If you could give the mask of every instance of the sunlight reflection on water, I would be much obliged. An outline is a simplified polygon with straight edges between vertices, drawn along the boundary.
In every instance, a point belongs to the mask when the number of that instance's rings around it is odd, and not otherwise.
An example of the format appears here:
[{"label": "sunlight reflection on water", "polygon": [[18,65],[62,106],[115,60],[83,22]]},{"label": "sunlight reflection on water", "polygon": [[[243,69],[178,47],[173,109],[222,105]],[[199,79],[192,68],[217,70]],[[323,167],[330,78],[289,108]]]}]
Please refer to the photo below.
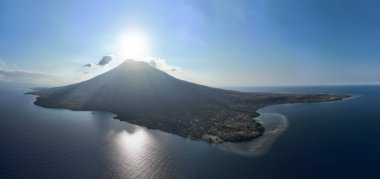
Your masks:
[{"label": "sunlight reflection on water", "polygon": [[160,177],[165,178],[167,171],[167,163],[168,159],[169,151],[161,150],[165,144],[157,145],[156,140],[154,138],[154,131],[144,128],[132,125],[129,126],[131,127],[119,132],[111,132],[110,136],[113,136],[114,140],[114,156],[111,156],[114,161],[119,164],[119,168],[123,168],[123,171],[119,171],[121,176],[125,178],[145,178]]},{"label": "sunlight reflection on water", "polygon": [[129,169],[124,175],[133,176],[138,176],[143,173],[143,172],[149,164],[150,160],[154,160],[154,158],[146,157],[147,154],[151,153],[149,150],[152,143],[149,134],[143,129],[131,130],[133,131],[123,130],[115,134],[114,133],[114,138],[115,142],[114,147],[116,154],[114,159],[119,165]]}]

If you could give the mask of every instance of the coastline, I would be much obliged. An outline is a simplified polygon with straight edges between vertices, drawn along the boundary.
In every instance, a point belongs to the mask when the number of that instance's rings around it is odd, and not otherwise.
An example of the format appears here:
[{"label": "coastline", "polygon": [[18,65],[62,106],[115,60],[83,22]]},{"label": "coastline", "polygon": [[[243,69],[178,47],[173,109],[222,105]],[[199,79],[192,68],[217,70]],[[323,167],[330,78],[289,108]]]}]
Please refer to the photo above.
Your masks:
[{"label": "coastline", "polygon": [[[188,131],[179,130],[176,128],[159,127],[153,125],[140,120],[136,121],[130,120],[124,116],[117,112],[100,108],[99,109],[93,108],[79,107],[73,108],[72,105],[62,104],[52,101],[40,100],[43,98],[47,98],[43,92],[28,92],[24,94],[37,96],[34,104],[46,108],[55,108],[57,109],[62,108],[77,111],[104,111],[113,113],[118,120],[141,126],[148,128],[170,133],[194,140],[198,140],[214,144],[221,144],[225,143],[229,144],[234,143],[238,144],[249,143],[252,141],[262,141],[266,132],[267,133],[271,131],[272,126],[265,127],[266,122],[271,121],[270,119],[261,120],[265,122],[259,122],[261,118],[268,117],[267,114],[258,112],[263,108],[270,106],[287,104],[306,103],[314,103],[325,102],[340,101],[347,98],[351,98],[351,95],[343,95],[317,94],[309,95],[301,94],[297,96],[291,95],[284,97],[287,99],[280,101],[273,101],[274,104],[262,102],[264,104],[256,104],[251,110],[255,112],[249,112],[245,110],[239,111],[241,115],[237,116],[240,120],[233,122],[232,119],[225,121],[219,126],[210,127],[207,132],[197,136],[191,134],[199,134],[199,131],[195,131],[190,129],[184,128]],[[274,126],[282,128],[280,123]],[[267,97],[268,94],[262,94],[263,97]],[[287,118],[285,116],[276,118]],[[262,93],[258,93],[254,95],[259,95]],[[249,106],[249,103],[245,105]],[[248,125],[249,129],[246,129]],[[253,114],[246,114],[251,113]]]},{"label": "coastline", "polygon": [[[277,104],[265,106],[255,111],[260,115],[252,119],[260,123],[265,129],[262,135],[254,139],[248,141],[240,142],[227,142],[221,143],[216,145],[217,148],[224,151],[248,157],[258,157],[263,155],[267,153],[271,148],[277,139],[279,137],[288,129],[289,123],[287,117],[279,113],[275,112],[271,110],[265,110],[268,108],[279,105],[283,105],[304,104],[306,103],[287,103],[283,104]],[[350,97],[339,99],[341,100],[331,101],[311,102],[306,104],[319,103],[333,103],[340,102],[346,100],[350,100],[355,99],[361,97],[361,95],[350,94]]]},{"label": "coastline", "polygon": [[[303,102],[298,102],[282,103],[266,105],[262,106],[255,111],[258,116],[252,117],[252,120],[260,124],[265,129],[262,134],[254,138],[249,140],[228,142],[220,140],[214,137],[212,141],[201,138],[191,138],[166,131],[154,128],[150,128],[146,126],[142,125],[135,124],[121,118],[116,114],[111,112],[114,116],[113,118],[133,125],[137,125],[146,128],[150,130],[154,130],[162,132],[197,141],[205,142],[211,144],[212,147],[216,147],[220,150],[235,154],[246,157],[259,157],[265,154],[270,151],[273,145],[276,141],[287,129],[289,125],[287,117],[283,115],[270,110],[265,110],[268,108],[279,105],[305,104],[310,103],[323,103],[338,102],[344,100],[354,99],[361,96],[359,95],[347,95],[347,97],[343,97],[339,99],[321,101]],[[60,108],[58,107],[54,109],[67,109],[73,111],[101,111],[103,110],[88,110],[78,109]],[[31,94],[37,97],[34,103],[36,105],[45,108],[51,108],[53,107],[45,106],[36,103],[38,100],[38,94]],[[108,111],[104,111],[102,112],[110,112]],[[27,94],[31,93],[24,93]]]},{"label": "coastline", "polygon": [[254,119],[263,125],[266,129],[262,135],[262,136],[252,140],[243,142],[227,142],[216,145],[221,150],[249,157],[257,157],[263,155],[269,151],[276,140],[279,137],[286,131],[289,125],[287,118],[283,115],[278,113],[268,113],[264,112],[264,113],[259,112],[260,116],[259,116]]}]

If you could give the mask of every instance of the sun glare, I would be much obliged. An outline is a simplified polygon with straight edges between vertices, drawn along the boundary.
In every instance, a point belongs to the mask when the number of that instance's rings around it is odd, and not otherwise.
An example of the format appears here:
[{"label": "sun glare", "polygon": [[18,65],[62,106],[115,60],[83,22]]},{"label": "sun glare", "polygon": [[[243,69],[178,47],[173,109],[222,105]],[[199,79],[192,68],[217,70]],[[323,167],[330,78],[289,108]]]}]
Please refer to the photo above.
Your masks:
[{"label": "sun glare", "polygon": [[148,55],[147,54],[149,49],[149,45],[148,41],[144,33],[137,31],[133,31],[135,32],[130,32],[123,35],[120,39],[120,45],[121,55],[126,58],[137,58]]}]

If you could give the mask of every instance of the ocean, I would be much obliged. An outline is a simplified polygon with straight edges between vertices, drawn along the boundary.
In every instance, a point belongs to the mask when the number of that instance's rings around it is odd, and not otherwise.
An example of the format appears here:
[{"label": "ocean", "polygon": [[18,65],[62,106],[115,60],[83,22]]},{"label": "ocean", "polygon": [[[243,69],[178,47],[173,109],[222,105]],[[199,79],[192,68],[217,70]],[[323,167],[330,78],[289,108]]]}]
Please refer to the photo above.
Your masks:
[{"label": "ocean", "polygon": [[380,104],[380,86],[320,86],[298,87],[252,87],[230,88],[242,91],[351,94],[352,98],[336,102],[276,105],[263,108],[260,113],[278,114],[286,117],[287,123],[286,129],[274,140],[269,149],[262,154],[249,156],[221,149],[220,146],[192,140],[155,130],[151,130],[114,119],[114,115],[106,112],[76,111],[43,108],[33,104],[36,96],[26,95],[27,88],[0,84],[0,178],[166,178],[289,178],[380,178],[379,168],[380,158]]}]

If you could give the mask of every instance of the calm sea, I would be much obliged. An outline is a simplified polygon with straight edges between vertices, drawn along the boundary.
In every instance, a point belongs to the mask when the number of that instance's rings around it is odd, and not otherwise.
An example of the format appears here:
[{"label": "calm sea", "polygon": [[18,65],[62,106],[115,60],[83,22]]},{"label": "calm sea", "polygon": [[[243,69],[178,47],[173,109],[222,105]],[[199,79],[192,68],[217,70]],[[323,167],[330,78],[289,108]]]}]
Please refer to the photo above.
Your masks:
[{"label": "calm sea", "polygon": [[291,87],[251,88],[238,88],[243,91],[260,91],[306,93],[335,93],[354,94],[354,98],[338,102],[303,104],[280,105],[264,108],[263,112],[276,112],[286,116],[290,126],[276,141],[268,153],[259,157],[246,157],[220,150],[216,147],[203,142],[189,140],[173,135],[133,125],[113,119],[113,114],[102,112],[77,112],[61,109],[49,109],[38,107],[33,104],[36,97],[22,94],[29,89],[14,86],[0,85],[0,178],[166,178],[235,178],[380,178],[380,86]]}]

